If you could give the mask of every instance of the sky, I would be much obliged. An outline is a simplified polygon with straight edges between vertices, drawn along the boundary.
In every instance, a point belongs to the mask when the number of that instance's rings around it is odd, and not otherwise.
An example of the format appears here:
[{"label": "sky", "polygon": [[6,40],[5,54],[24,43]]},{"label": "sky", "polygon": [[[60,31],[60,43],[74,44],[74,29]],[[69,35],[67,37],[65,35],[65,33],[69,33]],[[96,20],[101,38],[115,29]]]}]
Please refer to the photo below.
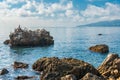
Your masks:
[{"label": "sky", "polygon": [[71,27],[79,25],[91,23],[100,21],[104,21],[120,19],[120,0],[0,0],[0,27],[9,26],[16,26],[20,24],[20,25],[25,26],[40,26],[53,27],[58,26],[67,27]]}]

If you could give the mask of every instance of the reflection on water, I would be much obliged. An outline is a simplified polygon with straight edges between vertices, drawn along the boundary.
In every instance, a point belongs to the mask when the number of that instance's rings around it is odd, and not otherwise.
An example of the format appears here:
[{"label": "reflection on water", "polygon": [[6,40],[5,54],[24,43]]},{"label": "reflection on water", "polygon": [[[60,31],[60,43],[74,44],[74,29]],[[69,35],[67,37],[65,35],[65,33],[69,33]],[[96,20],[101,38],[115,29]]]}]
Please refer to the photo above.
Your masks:
[{"label": "reflection on water", "polygon": [[[53,35],[55,42],[56,43],[52,46],[46,47],[33,47],[21,48],[19,47],[15,48],[11,48],[8,46],[3,44],[3,41],[8,38],[10,32],[13,31],[14,28],[6,28],[0,27],[0,69],[5,68],[7,68],[10,72],[9,74],[2,76],[0,76],[0,79],[12,79],[17,76],[20,75],[33,75],[37,74],[33,71],[32,70],[31,65],[38,59],[42,57],[51,57],[55,56],[60,58],[67,57],[77,58],[78,59],[83,60],[92,64],[96,67],[100,64],[107,55],[108,54],[101,54],[90,52],[88,49],[90,46],[98,44],[105,44],[109,45],[110,49],[110,52],[114,52],[119,54],[120,56],[120,46],[119,48],[120,42],[120,28],[118,27],[76,27],[72,28],[64,27],[55,27],[49,28],[45,27],[49,32],[50,30],[51,35]],[[21,61],[30,64],[28,69],[26,70],[14,70],[11,65],[14,61]],[[38,28],[40,27],[34,28],[35,27],[31,27],[29,28],[33,30]],[[97,35],[100,33],[104,34],[100,36]]]}]

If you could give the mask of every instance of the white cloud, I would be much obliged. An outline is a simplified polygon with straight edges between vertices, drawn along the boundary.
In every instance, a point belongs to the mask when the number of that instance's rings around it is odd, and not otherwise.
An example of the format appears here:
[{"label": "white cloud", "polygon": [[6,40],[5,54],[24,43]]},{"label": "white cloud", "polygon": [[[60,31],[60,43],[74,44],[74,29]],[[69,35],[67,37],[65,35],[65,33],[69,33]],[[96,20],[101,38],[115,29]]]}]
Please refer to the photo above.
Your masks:
[{"label": "white cloud", "polygon": [[120,6],[116,4],[114,4],[107,2],[105,5],[105,7],[100,7],[93,5],[88,5],[88,6],[84,11],[80,11],[81,15],[89,22],[93,22],[96,21],[94,22],[99,21],[109,20],[120,19],[120,13],[119,15],[120,11]]},{"label": "white cloud", "polygon": [[20,2],[24,2],[28,0],[4,0],[4,2],[12,4],[16,4]]},{"label": "white cloud", "polygon": [[65,14],[67,15],[65,16],[69,16],[68,17],[72,15],[73,15],[74,11],[73,13],[73,10],[66,10]]},{"label": "white cloud", "polygon": [[[27,3],[21,6],[23,7],[17,8],[11,8],[10,10],[9,6],[10,6],[14,3],[15,4],[19,3],[21,1],[19,0],[6,0],[2,2],[0,2],[0,4],[5,5],[0,8],[0,17],[3,17],[0,20],[1,21],[8,24],[30,24],[33,23],[31,24],[41,25],[39,24],[44,25],[70,25],[67,23],[68,21],[72,23],[72,20],[68,20],[70,19],[66,17],[68,16],[65,16],[65,15],[67,11],[67,14],[70,18],[70,13],[72,17],[72,14],[73,6],[71,1],[67,1],[67,4],[65,0],[61,1],[58,3],[52,3],[52,4],[50,3],[38,2],[27,0],[22,0],[21,2],[25,2]],[[34,7],[34,11],[32,11],[33,9]],[[11,2],[13,1],[13,3]],[[30,20],[31,19],[33,20]],[[15,23],[14,22],[15,20]],[[39,23],[36,23],[37,22]]]},{"label": "white cloud", "polygon": [[87,9],[83,11],[81,11],[81,12],[84,17],[89,17],[87,18],[91,17],[102,16],[108,14],[104,8],[99,7],[92,5],[88,5]]},{"label": "white cloud", "polygon": [[50,14],[58,12],[64,12],[65,11],[73,8],[72,2],[71,1],[66,4],[56,3],[50,4],[40,3],[38,6],[37,11],[41,14]]},{"label": "white cloud", "polygon": [[67,7],[66,9],[72,9],[73,7],[72,1],[71,1],[67,4],[66,8]]},{"label": "white cloud", "polygon": [[[31,25],[29,24],[40,25],[67,25],[74,26],[80,24],[80,23],[83,24],[87,22],[89,23],[92,22],[106,20],[120,19],[120,5],[114,4],[107,2],[105,5],[105,7],[100,7],[93,5],[89,4],[86,9],[82,11],[75,9],[74,8],[72,1],[68,0],[70,1],[64,0],[60,0],[60,2],[52,3],[37,2],[34,0],[5,0],[2,2],[0,2],[0,9],[0,17],[3,17],[0,20],[1,21],[7,22],[7,25],[9,21],[10,23],[8,24],[15,24],[14,21],[16,21],[16,24]],[[10,8],[12,4],[17,4],[21,2],[25,2],[27,4],[23,4],[22,7],[18,8]],[[13,22],[10,22],[10,18],[12,20]],[[22,21],[19,21],[20,20]]]},{"label": "white cloud", "polygon": [[120,13],[119,15],[120,11],[120,5],[110,4],[112,3],[106,3],[106,7],[107,6],[105,10],[109,12],[110,15],[116,15],[120,17]]},{"label": "white cloud", "polygon": [[10,7],[11,6],[5,3],[7,2],[0,2],[0,9],[5,9]]},{"label": "white cloud", "polygon": [[27,1],[25,5],[21,7],[24,9],[31,9],[33,6],[33,2]]}]

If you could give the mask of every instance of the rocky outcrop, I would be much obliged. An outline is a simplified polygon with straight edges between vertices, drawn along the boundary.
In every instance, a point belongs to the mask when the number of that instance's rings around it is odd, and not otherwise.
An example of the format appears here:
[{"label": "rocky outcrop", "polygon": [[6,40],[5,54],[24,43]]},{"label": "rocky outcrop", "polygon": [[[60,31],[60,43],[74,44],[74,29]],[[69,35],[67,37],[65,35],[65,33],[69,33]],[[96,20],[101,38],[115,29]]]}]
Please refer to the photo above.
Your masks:
[{"label": "rocky outcrop", "polygon": [[15,30],[13,33],[10,33],[9,38],[10,36],[10,40],[3,41],[5,42],[3,43],[8,44],[13,47],[16,46],[48,46],[54,44],[54,41],[52,36],[50,36],[50,33],[44,29],[40,29],[42,30],[38,29],[34,31],[25,29],[22,29],[20,26],[16,29]]},{"label": "rocky outcrop", "polygon": [[109,47],[108,46],[104,44],[102,44],[98,45],[92,46],[88,49],[94,52],[103,53],[108,53],[109,51]]},{"label": "rocky outcrop", "polygon": [[32,68],[36,71],[42,72],[41,77],[40,76],[41,80],[61,80],[61,79],[63,80],[67,78],[72,78],[74,80],[76,78],[77,80],[82,78],[85,74],[89,72],[90,73],[100,76],[99,72],[91,65],[90,64],[80,60],[70,58],[66,58],[60,59],[56,57],[51,57],[53,58],[42,58],[38,60],[33,64]]},{"label": "rocky outcrop", "polygon": [[4,68],[0,71],[0,75],[3,75],[8,73],[10,72],[6,69]]},{"label": "rocky outcrop", "polygon": [[87,73],[82,79],[79,80],[107,80],[101,76],[98,76],[91,73]]},{"label": "rocky outcrop", "polygon": [[17,62],[15,61],[13,65],[14,69],[21,68],[28,68],[28,64],[21,62]]},{"label": "rocky outcrop", "polygon": [[120,56],[119,58],[118,54],[109,54],[103,62],[98,68],[98,70],[103,76],[109,80],[120,80]]}]

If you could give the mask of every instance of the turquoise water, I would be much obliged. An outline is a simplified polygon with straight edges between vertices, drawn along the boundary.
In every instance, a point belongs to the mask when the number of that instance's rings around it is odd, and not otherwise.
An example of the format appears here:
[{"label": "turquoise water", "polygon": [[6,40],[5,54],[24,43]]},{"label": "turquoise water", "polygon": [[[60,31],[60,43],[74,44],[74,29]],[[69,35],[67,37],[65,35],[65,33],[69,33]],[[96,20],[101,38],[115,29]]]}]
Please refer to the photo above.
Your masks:
[{"label": "turquoise water", "polygon": [[[98,67],[107,55],[108,54],[102,54],[91,52],[88,49],[90,46],[98,44],[106,44],[108,45],[110,49],[110,53],[116,53],[120,55],[120,27],[54,27],[48,28],[50,27],[45,27],[46,30],[50,31],[51,35],[54,37],[55,43],[54,45],[47,47],[41,47],[23,48],[11,48],[8,46],[3,44],[3,41],[7,39],[10,32],[14,30],[14,28],[12,27],[0,27],[0,69],[5,68],[7,68],[10,72],[10,73],[3,76],[0,76],[0,80],[11,80],[15,77],[19,75],[34,75],[40,77],[32,70],[31,66],[36,60],[42,57],[51,57],[55,56],[61,58],[67,57],[76,58],[91,63],[93,66]],[[28,69],[22,69],[14,70],[12,67],[12,65],[14,61],[19,61],[23,62],[28,63],[30,64]],[[42,27],[29,27],[29,29],[33,29],[31,30],[37,29]],[[99,32],[100,33],[104,34],[102,36],[98,36]]]}]

